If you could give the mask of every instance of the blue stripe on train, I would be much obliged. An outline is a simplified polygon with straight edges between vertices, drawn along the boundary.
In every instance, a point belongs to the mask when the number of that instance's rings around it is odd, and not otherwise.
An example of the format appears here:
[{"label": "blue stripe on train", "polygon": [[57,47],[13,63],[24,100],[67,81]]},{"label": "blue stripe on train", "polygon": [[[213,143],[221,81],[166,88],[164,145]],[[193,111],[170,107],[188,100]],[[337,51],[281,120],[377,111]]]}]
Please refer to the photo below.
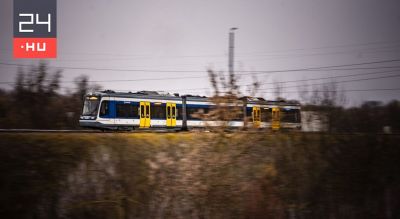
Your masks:
[{"label": "blue stripe on train", "polygon": [[[102,115],[101,118],[110,118],[108,119],[117,118],[125,118],[123,117],[116,117],[116,105],[119,104],[127,104],[139,107],[140,103],[141,102],[131,101],[120,101],[108,100],[109,113],[106,115]],[[189,109],[194,108],[194,109],[205,108],[209,108],[212,106],[210,105],[191,104],[187,104],[187,108]],[[177,108],[181,108],[182,106],[183,105],[178,103],[176,104]],[[129,117],[129,119],[136,119],[140,117],[138,116],[136,117]],[[159,104],[151,103],[151,106],[156,106]],[[166,103],[161,103],[161,106],[166,106]]]}]

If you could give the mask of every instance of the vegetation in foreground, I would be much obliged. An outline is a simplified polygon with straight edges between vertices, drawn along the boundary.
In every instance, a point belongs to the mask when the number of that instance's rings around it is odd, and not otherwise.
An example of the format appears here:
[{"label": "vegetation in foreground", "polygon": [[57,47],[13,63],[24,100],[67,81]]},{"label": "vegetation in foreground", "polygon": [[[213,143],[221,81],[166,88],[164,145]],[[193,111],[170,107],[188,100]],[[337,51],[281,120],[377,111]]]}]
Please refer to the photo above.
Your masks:
[{"label": "vegetation in foreground", "polygon": [[398,144],[400,136],[368,134],[352,135],[337,135],[294,133],[267,134],[261,133],[208,133],[158,134],[153,133],[115,134],[0,134],[0,169],[1,173],[0,188],[0,214],[4,218],[397,218],[400,214],[400,148]]}]

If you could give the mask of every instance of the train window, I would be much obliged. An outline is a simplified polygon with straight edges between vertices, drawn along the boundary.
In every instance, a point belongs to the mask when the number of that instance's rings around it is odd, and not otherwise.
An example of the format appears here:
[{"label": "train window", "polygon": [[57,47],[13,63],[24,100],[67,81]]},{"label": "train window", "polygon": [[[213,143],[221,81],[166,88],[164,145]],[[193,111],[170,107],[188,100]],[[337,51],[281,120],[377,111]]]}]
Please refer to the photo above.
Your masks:
[{"label": "train window", "polygon": [[96,116],[98,112],[99,102],[98,98],[94,97],[86,97],[85,102],[84,100],[84,105],[82,115],[85,116]]},{"label": "train window", "polygon": [[261,108],[261,120],[264,122],[271,122],[272,116],[272,109],[270,108]]},{"label": "train window", "polygon": [[195,109],[191,108],[186,108],[187,116],[188,121],[189,119],[193,119],[193,114],[195,113]]},{"label": "train window", "polygon": [[220,118],[224,121],[243,121],[243,107],[241,106],[221,106],[220,105],[219,110],[223,110],[221,111],[224,112],[223,118]]},{"label": "train window", "polygon": [[135,106],[131,104],[116,103],[116,117],[123,118],[137,118],[138,112],[138,108]]},{"label": "train window", "polygon": [[281,120],[282,122],[286,122],[295,123],[300,122],[300,111],[297,109],[289,109],[291,110],[286,110],[282,112],[282,116]]},{"label": "train window", "polygon": [[241,111],[236,114],[236,118],[232,119],[235,121],[243,121],[244,117],[243,119],[243,111]]},{"label": "train window", "polygon": [[171,107],[169,106],[167,106],[167,118],[170,119],[171,115]]},{"label": "train window", "polygon": [[109,101],[102,101],[100,109],[100,114],[99,112],[100,117],[105,116],[107,116],[109,113]]},{"label": "train window", "polygon": [[172,107],[172,118],[175,119],[176,117],[176,107]]},{"label": "train window", "polygon": [[182,107],[183,106],[179,105],[177,107],[177,113],[176,117],[178,120],[182,120],[183,119],[182,116]]},{"label": "train window", "polygon": [[158,119],[165,119],[166,117],[166,110],[165,106],[158,105],[154,105],[153,107],[152,105],[151,112],[151,118]]},{"label": "train window", "polygon": [[257,109],[255,111],[255,121],[260,121],[260,111],[261,110]]},{"label": "train window", "polygon": [[235,121],[243,121],[243,107],[241,106],[236,106],[232,108],[228,108],[229,111],[227,111],[233,113],[231,114],[229,119]]},{"label": "train window", "polygon": [[246,110],[246,115],[248,120],[251,120],[252,118],[252,114],[253,112],[251,107],[247,107]]},{"label": "train window", "polygon": [[141,105],[140,108],[140,116],[141,118],[145,118],[145,114],[144,105]]},{"label": "train window", "polygon": [[299,109],[295,109],[294,112],[295,110],[295,118],[297,123],[300,123],[301,121],[301,114]]},{"label": "train window", "polygon": [[146,118],[150,118],[150,106],[148,105],[146,105]]},{"label": "train window", "polygon": [[194,108],[188,107],[187,110],[187,119],[190,120],[199,120],[203,118],[205,114],[208,114],[209,112],[209,108]]}]

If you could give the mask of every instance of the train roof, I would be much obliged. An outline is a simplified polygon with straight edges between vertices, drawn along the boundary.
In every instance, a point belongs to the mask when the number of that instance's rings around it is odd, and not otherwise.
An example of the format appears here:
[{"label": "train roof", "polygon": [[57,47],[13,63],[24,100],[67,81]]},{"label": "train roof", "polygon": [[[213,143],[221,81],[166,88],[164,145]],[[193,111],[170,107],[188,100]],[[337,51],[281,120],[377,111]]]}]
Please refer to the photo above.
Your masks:
[{"label": "train roof", "polygon": [[[118,92],[110,90],[106,90],[104,91],[96,92],[87,94],[88,96],[93,95],[97,96],[116,97],[134,98],[153,99],[179,100],[186,96],[187,101],[192,101],[207,102],[211,101],[209,97],[196,95],[183,95],[181,96],[177,93],[172,93],[174,94],[164,92],[152,91],[125,92]],[[239,99],[246,100],[249,104],[272,105],[298,106],[300,106],[300,102],[293,100],[278,100],[276,101],[268,100],[258,97],[250,97],[246,96]]]},{"label": "train roof", "polygon": [[104,91],[97,92],[86,94],[88,95],[92,95],[110,97],[115,97],[134,98],[153,99],[161,99],[174,100],[178,100],[182,98],[176,92],[175,94],[165,93],[154,91],[148,91],[128,92],[117,92],[110,90],[106,90]]}]

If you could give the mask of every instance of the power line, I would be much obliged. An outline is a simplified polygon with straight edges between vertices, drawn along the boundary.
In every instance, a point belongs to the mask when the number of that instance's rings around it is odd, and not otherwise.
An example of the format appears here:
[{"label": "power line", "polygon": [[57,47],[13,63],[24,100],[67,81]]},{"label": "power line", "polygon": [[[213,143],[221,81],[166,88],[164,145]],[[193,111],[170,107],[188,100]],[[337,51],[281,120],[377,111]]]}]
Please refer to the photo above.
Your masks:
[{"label": "power line", "polygon": [[[385,71],[373,72],[365,73],[361,73],[346,75],[332,76],[326,77],[322,77],[307,79],[299,79],[293,80],[281,81],[273,82],[259,83],[260,85],[269,84],[280,84],[289,83],[300,82],[311,81],[329,79],[333,79],[347,77],[351,77],[368,75],[381,74],[385,73],[396,72],[400,70],[400,69],[396,69],[396,70]],[[210,89],[207,87],[198,87],[198,88],[178,89],[176,90],[203,90]],[[241,86],[250,86],[254,84],[252,84],[238,84]]]},{"label": "power line", "polygon": [[[296,85],[288,86],[278,87],[281,88],[286,88],[301,87],[310,86],[321,85],[333,83],[334,84],[346,83],[353,82],[365,81],[372,80],[384,79],[389,78],[400,77],[400,74],[396,74],[396,75],[383,76],[379,77],[366,78],[358,79],[353,79],[341,81],[336,81],[320,83],[309,84],[301,85]],[[263,89],[257,89],[260,90],[272,90],[275,88],[265,88]]]},{"label": "power line", "polygon": [[238,60],[247,62],[256,61],[273,60],[278,59],[299,58],[309,57],[316,56],[337,55],[348,54],[364,54],[385,53],[396,53],[400,52],[399,48],[395,49],[391,48],[390,50],[374,50],[370,49],[366,50],[358,50],[346,51],[326,52],[316,52],[312,53],[294,54],[271,55],[261,55],[257,56],[262,58],[249,58],[242,56],[238,56],[241,58]]},{"label": "power line", "polygon": [[286,52],[299,51],[316,50],[341,48],[358,47],[375,45],[384,44],[393,44],[398,45],[400,42],[400,41],[396,40],[397,41],[379,41],[369,42],[354,44],[348,44],[334,45],[317,47],[305,48],[301,48],[282,50],[278,50],[266,52],[252,52],[240,53],[243,54],[261,54],[259,53],[273,54]]},{"label": "power line", "polygon": [[[340,90],[317,90],[312,92],[316,92],[321,93],[328,92],[360,92],[377,91],[395,91],[400,90],[400,88],[377,88],[375,89],[358,89]],[[283,91],[279,93],[298,93],[298,91]],[[262,92],[265,93],[275,93],[273,92]]]},{"label": "power line", "polygon": [[[169,55],[168,57],[164,56],[157,56],[146,54],[147,55],[141,54],[122,54],[112,53],[92,52],[61,52],[63,53],[59,53],[59,55],[74,55],[72,56],[80,55],[101,56],[120,57],[133,57],[129,59],[140,59],[155,58],[159,57],[160,58],[166,58],[170,57],[177,58],[190,58],[209,57],[224,57],[224,54],[217,54],[197,55],[179,55],[171,56]],[[2,51],[7,51],[7,53],[12,53],[12,50],[0,49]],[[103,60],[107,60],[109,59],[105,59]]]},{"label": "power line", "polygon": [[[396,62],[400,61],[400,59],[395,59],[391,60],[385,60],[370,62],[358,63],[338,65],[325,66],[304,68],[296,69],[276,70],[258,71],[241,71],[246,73],[239,73],[235,75],[250,75],[270,73],[296,72],[303,71],[317,71],[326,70],[330,71],[333,70],[337,71],[344,70],[348,70],[339,67],[347,67],[365,65],[378,64]],[[173,73],[182,72],[205,72],[203,71],[184,71],[174,70],[176,71],[170,70],[155,70],[133,69],[122,69],[100,68],[73,67],[67,67],[47,66],[53,68],[60,68],[71,69],[78,70],[76,69],[85,70],[99,70],[106,71],[104,70],[115,71],[136,71],[138,72],[142,71],[149,72],[175,72]],[[175,80],[201,78],[206,78],[209,76],[186,76],[184,77],[173,77],[155,78],[133,79],[106,80],[102,81],[98,80],[99,81],[87,81],[90,82],[96,83],[101,82],[125,82],[142,81],[165,80]],[[31,65],[21,65],[9,63],[0,62],[0,65],[15,66],[19,67],[20,66],[26,66],[31,67]],[[382,66],[380,67],[374,67],[375,68],[395,68],[399,66]],[[0,84],[6,84],[13,83],[15,82],[0,82]],[[61,83],[72,83],[75,81],[65,81]],[[353,71],[357,68],[352,68]],[[361,68],[365,70],[365,67]],[[372,67],[368,67],[372,69]]]},{"label": "power line", "polygon": [[[362,92],[379,91],[400,91],[400,88],[378,88],[374,89],[356,89],[338,90],[316,90],[311,92],[324,93],[330,93],[335,92],[333,93],[342,92]],[[283,91],[279,93],[298,93],[298,91]],[[274,93],[276,92],[262,92],[262,94],[267,94]],[[222,93],[228,93],[226,92],[219,92]]]},{"label": "power line", "polygon": [[[317,90],[311,92],[357,92],[376,91],[393,91],[400,90],[400,88],[378,88],[376,89],[357,89],[343,90],[337,91],[339,90]],[[331,82],[335,84],[340,83],[345,83],[354,81],[371,80],[379,79],[383,78],[396,77],[400,77],[400,74],[396,75],[394,75],[383,77],[369,78],[361,79],[349,80],[345,81],[333,82]],[[78,90],[78,88],[72,88],[60,86],[57,87],[59,88],[69,90]],[[298,93],[298,91],[282,91],[279,93]],[[307,85],[308,86],[327,84],[327,82],[323,83],[313,84]],[[264,91],[260,93],[262,93],[266,94],[267,93],[274,93],[276,92],[272,92]],[[284,88],[293,87],[302,87],[300,86],[290,86],[286,87],[282,87]],[[176,89],[174,90],[165,90],[163,91],[168,91],[173,92],[171,91],[176,91]],[[262,90],[264,89],[259,89]],[[220,92],[223,93],[225,92]]]},{"label": "power line", "polygon": [[[209,76],[187,76],[185,77],[171,77],[153,78],[131,79],[122,79],[100,80],[90,80],[87,82],[94,83],[99,83],[104,82],[108,83],[117,82],[135,82],[148,81],[169,80],[195,79],[206,78]],[[355,70],[367,70],[386,68],[400,68],[400,66],[380,66],[382,67],[356,68],[342,68],[330,69],[326,69],[326,71],[334,71]],[[337,77],[348,77],[358,75],[362,75],[375,74],[377,73],[363,73],[359,74],[355,74],[343,76],[334,76]],[[61,83],[75,83],[75,81],[61,81]],[[16,82],[14,82],[0,82],[0,84],[12,84]],[[319,69],[310,69],[307,71],[322,71]],[[245,74],[235,74],[238,75],[252,75],[252,73],[247,73]],[[273,82],[276,83],[285,83],[283,82]],[[45,81],[49,81],[52,79],[47,79],[49,80],[45,80]],[[263,84],[270,84],[268,83],[260,83]],[[199,89],[197,88],[192,88],[195,89]],[[389,71],[387,72],[391,72],[393,71]],[[297,79],[296,81],[293,82],[297,82]],[[332,77],[327,77],[330,78]],[[269,83],[272,84],[274,83]]]},{"label": "power line", "polygon": [[[65,69],[76,70],[85,70],[104,71],[112,71],[131,72],[164,72],[177,73],[181,72],[185,73],[192,72],[203,72],[205,71],[193,70],[160,70],[140,69],[127,69],[107,68],[100,68],[84,67],[80,67],[62,66],[48,66],[46,67],[53,68]],[[19,66],[28,67],[32,67],[32,65],[21,64],[17,64],[0,62],[0,65],[12,66],[21,67]]]},{"label": "power line", "polygon": [[[345,77],[349,77],[365,75],[378,74],[391,72],[398,71],[396,70],[390,70],[392,71],[374,72],[366,73],[362,73],[347,75],[324,77],[308,79],[298,80],[283,81],[270,83],[262,83],[264,84],[285,83],[297,82],[304,81],[320,80],[327,79],[331,79]],[[396,76],[384,76],[382,77],[370,78],[364,79],[360,79],[348,80],[350,81],[354,81],[371,80],[385,78],[394,77]],[[210,89],[208,88],[202,87],[204,88],[200,88],[178,89],[171,89],[171,91],[186,90],[201,90]],[[146,79],[135,79],[131,81],[155,80],[166,80],[168,79],[166,78],[150,78]],[[335,67],[343,66],[347,66],[352,65],[350,66],[365,64],[377,63],[379,62],[370,62],[366,63],[360,63],[345,65],[336,65]],[[323,68],[328,68],[331,66],[327,66],[325,67],[318,67],[318,69],[309,69],[312,70],[316,70],[320,69],[325,70],[347,70],[342,68],[336,69],[325,69]],[[15,84],[15,82],[0,82],[0,84]],[[400,66],[383,66],[381,67],[399,68]],[[182,77],[170,77],[169,79],[182,79]],[[378,63],[388,62],[390,61],[391,62],[395,60],[388,60],[386,61],[381,61]],[[73,88],[63,87],[59,86],[60,88],[65,89],[75,89]],[[362,69],[374,69],[376,68],[367,67],[369,68],[364,67]],[[204,77],[196,76],[192,77],[189,78],[202,78]],[[87,81],[90,82],[104,82],[102,81]],[[128,81],[126,80],[112,80],[115,81]],[[337,82],[340,83],[345,83],[348,81],[340,81],[342,82]],[[352,68],[353,70],[359,68]],[[291,70],[296,70],[297,72],[296,68]],[[103,81],[106,82],[110,82],[108,81]],[[292,87],[297,87],[295,86],[291,86]],[[185,77],[183,78],[187,78],[189,77]],[[247,85],[243,85],[241,86],[245,86]],[[290,86],[286,86],[286,87],[290,87]],[[247,86],[250,85],[249,83]],[[262,90],[264,89],[259,89]]]},{"label": "power line", "polygon": [[278,82],[273,82],[259,83],[262,84],[273,84],[290,83],[297,82],[312,81],[317,80],[332,79],[346,77],[362,76],[366,75],[381,74],[385,73],[396,72],[400,70],[400,69],[396,69],[396,70],[385,71],[375,72],[363,73],[359,73],[347,75],[332,76],[326,77],[313,78],[309,79],[304,79],[290,80]]},{"label": "power line", "polygon": [[[89,80],[86,82],[93,83],[99,83],[104,82],[108,83],[117,82],[135,82],[148,81],[169,80],[195,79],[205,78],[208,76],[190,76],[188,77],[173,77],[155,78],[133,79],[128,79],[118,80],[120,79],[112,80]],[[328,79],[340,78],[343,77],[349,77],[365,75],[385,73],[399,71],[397,70],[393,70],[389,71],[378,72],[366,73],[361,73],[348,75],[338,76],[334,76],[318,78],[306,79],[299,80],[285,81],[274,82],[262,83],[258,83],[261,84],[267,84],[286,83],[317,80]],[[348,69],[326,69],[330,71],[333,70],[351,70],[364,69],[362,70],[369,69],[377,69],[375,68],[352,68]],[[188,90],[207,89],[209,89],[205,87],[199,87],[201,88],[197,88],[183,89],[181,90]],[[60,83],[74,83],[77,81],[60,81]],[[17,82],[0,82],[0,84],[14,84]],[[400,66],[387,66],[385,67],[392,68],[400,68]],[[252,84],[241,84],[241,86],[247,86]],[[47,79],[43,81],[50,81],[53,79]],[[319,71],[321,70],[316,70]]]},{"label": "power line", "polygon": [[[346,64],[338,65],[311,67],[295,69],[277,70],[273,70],[251,71],[242,71],[240,72],[263,73],[271,73],[288,72],[303,71],[323,69],[330,68],[335,68],[355,66],[365,65],[378,64],[395,62],[399,62],[400,59],[394,59],[390,60],[383,60],[370,62],[358,63]],[[76,70],[84,70],[107,71],[113,71],[136,72],[163,72],[178,73],[201,72],[205,71],[193,70],[161,70],[139,69],[128,69],[106,68],[100,68],[82,67],[60,66],[46,66],[52,68],[56,68]],[[33,65],[7,63],[1,62],[0,61],[0,65],[13,66],[20,67],[18,66],[30,67]]]}]

